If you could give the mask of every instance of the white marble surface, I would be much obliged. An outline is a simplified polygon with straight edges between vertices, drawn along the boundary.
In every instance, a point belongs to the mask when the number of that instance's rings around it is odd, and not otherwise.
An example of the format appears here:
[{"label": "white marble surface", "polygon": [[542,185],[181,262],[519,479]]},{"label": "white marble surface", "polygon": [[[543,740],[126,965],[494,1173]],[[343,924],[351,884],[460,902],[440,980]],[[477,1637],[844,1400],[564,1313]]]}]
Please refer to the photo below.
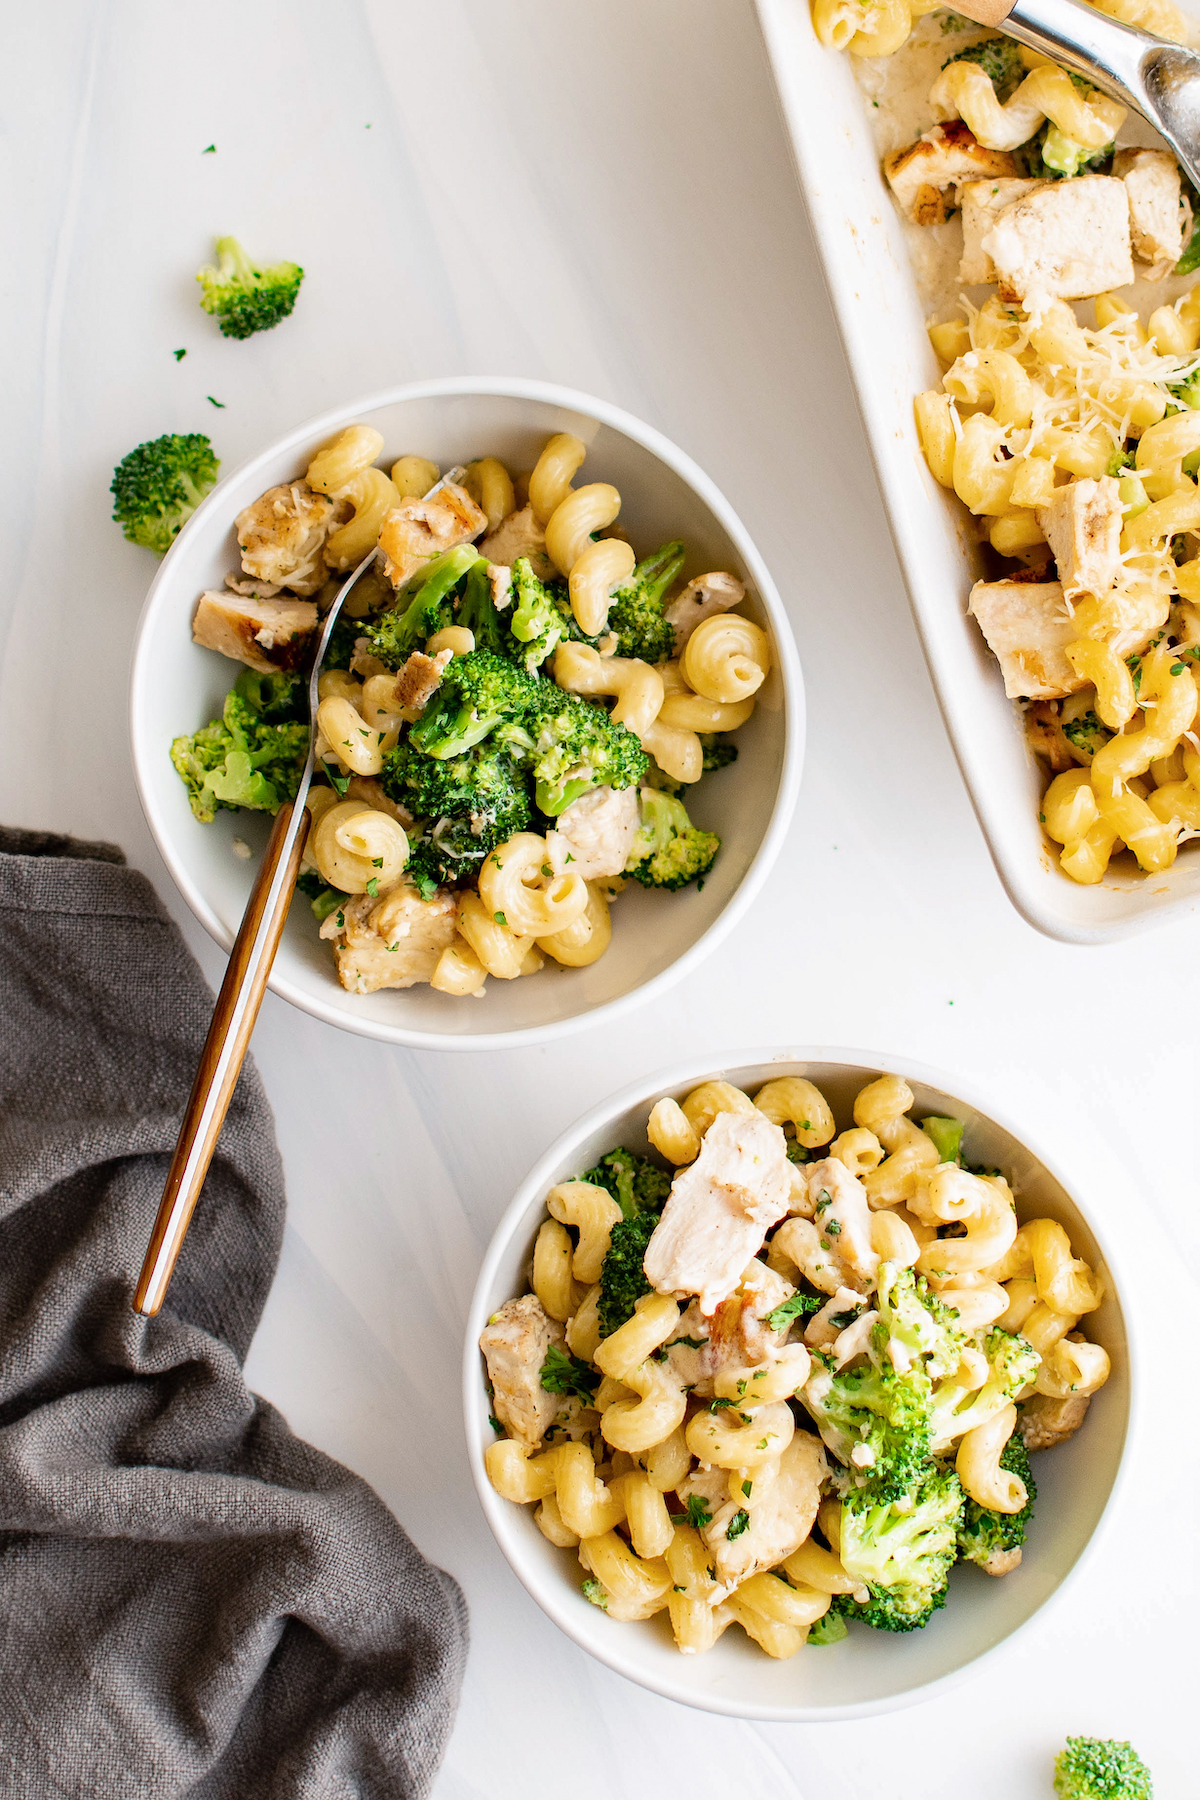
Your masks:
[{"label": "white marble surface", "polygon": [[[417,1056],[336,1033],[268,997],[255,1041],[287,1164],[291,1215],[281,1269],[249,1362],[252,1378],[302,1432],[370,1478],[425,1549],[461,1578],[471,1601],[474,1644],[462,1711],[438,1787],[439,1800],[512,1800],[570,1789],[577,1800],[659,1791],[1032,1800],[1049,1792],[1049,1756],[1069,1731],[1130,1736],[1153,1765],[1163,1800],[1194,1793],[1194,1560],[1178,1495],[1196,1461],[1171,1409],[1185,1406],[1183,1309],[1197,1302],[1196,1052],[1200,965],[1192,923],[1109,948],[1072,950],[1038,937],[1009,908],[990,865],[945,740],[899,581],[748,0],[377,0],[372,4],[211,0],[203,9],[121,0],[27,8],[5,0],[3,348],[6,404],[0,514],[8,577],[0,626],[0,816],[119,841],[160,886],[212,981],[222,962],[171,891],[140,814],[128,760],[125,692],[131,640],[153,564],[108,522],[108,471],[131,445],[166,430],[209,430],[228,466],[320,408],[398,381],[471,370],[546,376],[610,397],[673,436],[721,483],[757,538],[791,610],[809,685],[810,747],[796,830],[765,895],[713,963],[654,1013],[553,1046],[493,1057]],[[911,1711],[843,1726],[760,1727],[695,1714],[644,1694],[581,1656],[525,1596],[487,1536],[468,1477],[457,1400],[460,1325],[486,1240],[516,1181],[548,1140],[596,1097],[686,1051],[804,1040],[893,1048],[962,1073],[1049,1143],[1125,1250],[1148,1379],[1131,1480],[1088,1569],[985,1678]],[[293,322],[248,344],[226,343],[198,310],[193,276],[214,231],[233,230],[260,255],[295,257],[310,271]]]}]

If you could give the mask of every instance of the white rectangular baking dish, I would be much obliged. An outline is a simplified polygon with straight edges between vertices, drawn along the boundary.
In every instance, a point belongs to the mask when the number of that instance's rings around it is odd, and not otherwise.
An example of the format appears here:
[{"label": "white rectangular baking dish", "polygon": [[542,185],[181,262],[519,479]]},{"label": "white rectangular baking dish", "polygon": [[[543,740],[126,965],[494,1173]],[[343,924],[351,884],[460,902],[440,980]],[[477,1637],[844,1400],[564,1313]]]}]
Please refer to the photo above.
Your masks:
[{"label": "white rectangular baking dish", "polygon": [[996,867],[1012,902],[1029,923],[1050,936],[1072,943],[1106,942],[1192,912],[1200,899],[1200,855],[1185,852],[1166,874],[1147,877],[1115,870],[1099,886],[1081,887],[1062,875],[1037,821],[1042,776],[1025,745],[1019,714],[1005,695],[999,670],[965,608],[979,566],[971,525],[961,504],[932,480],[917,442],[913,397],[940,380],[899,219],[882,176],[862,94],[847,55],[824,48],[813,33],[807,0],[757,0],[758,13],[798,171],[916,623],[951,742]]}]

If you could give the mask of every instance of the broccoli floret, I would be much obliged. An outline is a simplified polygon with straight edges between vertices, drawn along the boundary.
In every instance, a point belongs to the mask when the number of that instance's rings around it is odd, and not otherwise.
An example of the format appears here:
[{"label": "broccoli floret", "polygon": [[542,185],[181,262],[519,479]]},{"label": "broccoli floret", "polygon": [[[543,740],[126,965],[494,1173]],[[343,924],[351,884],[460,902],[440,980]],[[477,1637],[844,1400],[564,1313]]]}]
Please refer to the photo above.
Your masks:
[{"label": "broccoli floret", "polygon": [[1153,1785],[1150,1771],[1128,1742],[1087,1737],[1067,1738],[1065,1749],[1056,1756],[1054,1790],[1061,1800],[1153,1800]]},{"label": "broccoli floret", "polygon": [[620,790],[640,783],[650,763],[635,734],[612,718],[604,707],[561,689],[551,680],[535,680],[536,700],[533,712],[523,721],[536,740],[532,760],[537,808],[549,817],[557,817],[582,794],[601,784]]},{"label": "broccoli floret", "polygon": [[683,544],[676,541],[667,544],[637,565],[628,581],[614,591],[605,629],[617,635],[617,655],[640,659],[652,664],[662,663],[675,653],[675,628],[663,615],[664,596],[679,574],[685,559]]},{"label": "broccoli floret", "polygon": [[600,1158],[597,1164],[578,1178],[605,1188],[621,1205],[623,1216],[612,1228],[610,1247],[601,1266],[598,1314],[604,1336],[609,1335],[633,1315],[637,1300],[651,1289],[643,1268],[645,1251],[670,1192],[671,1176],[649,1161],[619,1147]]},{"label": "broccoli floret", "polygon": [[924,1278],[909,1268],[886,1262],[879,1264],[876,1303],[883,1329],[879,1333],[881,1345],[892,1345],[887,1357],[895,1365],[900,1360],[896,1351],[907,1351],[910,1360],[920,1359],[930,1380],[938,1380],[957,1371],[967,1339],[957,1313],[933,1294]]},{"label": "broccoli floret", "polygon": [[658,1214],[648,1211],[631,1218],[617,1221],[612,1230],[610,1246],[601,1268],[598,1314],[603,1334],[608,1337],[633,1315],[637,1300],[652,1290],[644,1272],[643,1263],[646,1250],[658,1220]]},{"label": "broccoli floret", "polygon": [[962,1121],[947,1116],[930,1115],[921,1120],[921,1128],[929,1136],[937,1151],[940,1163],[957,1163],[960,1157],[964,1126]]},{"label": "broccoli floret", "polygon": [[562,583],[547,585],[540,581],[527,558],[521,557],[512,566],[513,609],[506,622],[513,641],[510,651],[529,673],[535,673],[547,659],[567,632],[566,617],[571,615],[565,587]]},{"label": "broccoli floret", "polygon": [[643,1211],[661,1212],[670,1191],[671,1176],[655,1164],[619,1146],[601,1158],[597,1165],[578,1177],[581,1181],[605,1188],[618,1203],[626,1220]]},{"label": "broccoli floret", "polygon": [[860,1490],[851,1488],[842,1500],[840,1557],[846,1572],[867,1586],[871,1598],[863,1604],[842,1596],[836,1610],[879,1629],[904,1632],[923,1627],[936,1609],[944,1605],[949,1572],[956,1555],[956,1538],[964,1497],[955,1472],[928,1466],[923,1478],[898,1500],[882,1500],[872,1485]]},{"label": "broccoli floret", "polygon": [[962,1518],[958,1531],[959,1554],[963,1559],[985,1566],[991,1558],[1009,1553],[1023,1545],[1031,1518],[1037,1491],[1024,1441],[1019,1432],[1014,1431],[1000,1455],[998,1466],[1020,1478],[1025,1484],[1028,1496],[1026,1505],[1016,1514],[1007,1514],[985,1509],[968,1496],[965,1501]]},{"label": "broccoli floret", "polygon": [[817,1362],[801,1396],[824,1441],[843,1465],[862,1473],[879,1501],[901,1500],[920,1479],[929,1459],[931,1394],[929,1377],[920,1362],[903,1374],[885,1358],[878,1363],[857,1363],[837,1371]]},{"label": "broccoli floret", "polygon": [[1025,1339],[995,1327],[979,1335],[979,1345],[990,1363],[989,1375],[981,1387],[971,1390],[952,1377],[934,1389],[932,1427],[934,1453],[939,1452],[968,1431],[984,1423],[1016,1398],[1028,1382],[1034,1379],[1040,1362],[1040,1356]]},{"label": "broccoli floret", "polygon": [[977,63],[990,78],[1003,105],[1024,79],[1028,72],[1021,60],[1019,44],[1010,38],[998,36],[980,41],[952,55],[942,67],[947,67],[954,62],[965,61]]},{"label": "broccoli floret", "polygon": [[314,870],[302,870],[296,880],[296,889],[309,899],[312,912],[319,923],[351,896],[326,884],[321,876]]},{"label": "broccoli floret", "polygon": [[202,434],[166,435],[138,446],[115,467],[110,489],[114,499],[113,518],[128,539],[164,555],[188,518],[216,482],[220,466],[208,437]]},{"label": "broccoli floret", "polygon": [[254,266],[235,237],[216,239],[217,266],[206,265],[199,270],[196,278],[202,287],[202,309],[218,318],[221,334],[240,340],[274,327],[292,313],[305,271],[293,262],[283,262],[261,270]]},{"label": "broccoli floret", "polygon": [[358,638],[365,635],[367,628],[364,620],[349,618],[341,613],[334,624],[322,663],[322,670],[349,670],[355,653]]},{"label": "broccoli floret", "polygon": [[537,689],[544,684],[506,659],[488,651],[477,650],[454,658],[445,671],[441,684],[408,734],[412,745],[428,757],[443,760],[459,757],[505,721],[519,725],[535,715],[539,700]]},{"label": "broccoli floret", "polygon": [[694,828],[681,800],[664,792],[648,787],[639,791],[640,823],[625,871],[644,886],[678,890],[710,870],[720,848],[720,837]]},{"label": "broccoli floret", "polygon": [[1104,173],[1111,162],[1115,147],[1112,142],[1098,150],[1092,151],[1066,136],[1047,120],[1034,136],[1018,149],[1017,154],[1024,171],[1030,178],[1054,180],[1086,173]]},{"label": "broccoli floret", "polygon": [[1179,276],[1190,273],[1200,266],[1200,194],[1185,173],[1180,170],[1184,193],[1192,208],[1193,228],[1191,236],[1173,272]]},{"label": "broccoli floret", "polygon": [[455,622],[451,592],[481,559],[471,545],[462,545],[435,557],[425,567],[412,592],[406,591],[402,600],[365,629],[372,652],[390,668],[399,669],[414,651],[421,650],[435,632]]},{"label": "broccoli floret", "polygon": [[810,1628],[807,1639],[808,1645],[825,1646],[841,1641],[849,1634],[844,1617],[831,1606],[830,1610]]},{"label": "broccoli floret", "polygon": [[307,756],[310,737],[309,723],[301,717],[303,687],[297,676],[265,676],[245,668],[225,699],[221,720],[211,722],[193,735],[176,737],[171,746],[171,760],[186,786],[192,811],[201,822],[211,822],[217,810],[243,807],[273,813],[296,793]]},{"label": "broccoli floret", "polygon": [[485,559],[479,557],[468,569],[461,600],[455,606],[454,623],[472,631],[475,649],[488,651],[496,655],[506,654],[508,647],[503,621],[494,604]]},{"label": "broccoli floret", "polygon": [[413,849],[417,867],[440,884],[454,885],[475,878],[488,852],[529,825],[531,809],[526,778],[505,744],[488,740],[455,757],[440,760],[423,754],[407,739],[402,739],[385,758],[382,783],[389,796],[429,823],[428,835]]},{"label": "broccoli floret", "polygon": [[703,751],[702,767],[704,772],[714,772],[736,761],[738,756],[738,747],[723,734],[711,733],[700,733],[700,739]]}]

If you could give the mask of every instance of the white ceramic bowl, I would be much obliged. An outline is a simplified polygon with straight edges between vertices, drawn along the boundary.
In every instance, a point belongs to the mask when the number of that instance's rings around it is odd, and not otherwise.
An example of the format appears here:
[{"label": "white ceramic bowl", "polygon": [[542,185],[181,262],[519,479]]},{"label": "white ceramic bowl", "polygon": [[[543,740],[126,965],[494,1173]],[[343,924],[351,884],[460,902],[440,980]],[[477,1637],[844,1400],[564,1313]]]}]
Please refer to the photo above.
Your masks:
[{"label": "white ceramic bowl", "polygon": [[190,641],[196,597],[239,565],[233,523],[238,511],[272,485],[302,473],[313,450],[346,423],[365,420],[383,433],[387,458],[415,451],[445,466],[492,453],[514,468],[531,467],[548,434],[572,431],[588,445],[586,478],[614,481],[623,495],[621,520],[642,554],[675,536],[686,543],[686,577],[727,567],[747,582],[747,610],[771,635],[774,665],[750,722],[738,733],[739,761],[701,784],[694,821],[722,835],[723,851],[704,886],[669,897],[631,886],[615,908],[612,947],[593,967],[489,984],[483,1000],[450,998],[425,986],[358,997],[342,990],[307,905],[295,905],[270,978],[273,991],[323,1020],[363,1035],[424,1048],[490,1049],[557,1036],[648,997],[695,965],[738,920],[765,878],[787,830],[799,784],[804,734],[804,690],[792,634],[771,577],[735,513],[696,464],[660,434],[600,400],[542,383],[472,377],[410,386],[364,399],[300,427],[222,480],[180,533],[150,589],[140,623],[132,674],[131,725],[133,759],[141,800],[158,847],[189,906],[219,945],[231,946],[247,899],[253,867],[232,853],[234,836],[262,848],[271,822],[264,816],[223,811],[210,826],[197,823],[168,755],[171,739],[216,717],[237,669],[228,660]]},{"label": "white ceramic bowl", "polygon": [[967,594],[982,568],[973,525],[961,503],[931,478],[917,439],[912,401],[918,392],[939,385],[941,370],[926,334],[926,311],[916,289],[901,223],[882,175],[863,95],[855,81],[851,56],[824,48],[815,38],[807,0],[757,0],[758,12],[806,202],[916,623],[951,743],[1001,881],[1026,920],[1049,936],[1073,943],[1103,942],[1194,913],[1200,898],[1200,854],[1185,850],[1170,870],[1143,877],[1124,856],[1096,886],[1079,886],[1063,874],[1038,822],[1045,774],[1027,746],[1019,714],[1004,692],[998,666],[966,608]]},{"label": "white ceramic bowl", "polygon": [[[503,1553],[530,1594],[576,1643],[619,1673],[668,1698],[732,1716],[797,1723],[842,1719],[897,1709],[946,1688],[1028,1622],[1062,1587],[1086,1553],[1117,1484],[1132,1410],[1133,1387],[1129,1335],[1106,1249],[1046,1157],[967,1094],[955,1079],[899,1058],[876,1061],[865,1051],[818,1049],[742,1052],[725,1068],[705,1059],[642,1081],[597,1107],[561,1136],[529,1175],[499,1225],[484,1263],[470,1310],[464,1356],[464,1405],[468,1451],[484,1512]],[[532,1509],[502,1500],[487,1480],[483,1453],[494,1438],[478,1338],[489,1316],[508,1298],[527,1290],[527,1269],[546,1194],[555,1182],[586,1169],[617,1143],[645,1155],[647,1111],[659,1096],[683,1097],[698,1081],[715,1076],[747,1089],[784,1074],[804,1075],[821,1087],[843,1128],[852,1123],[851,1102],[862,1085],[886,1069],[903,1075],[913,1089],[918,1109],[963,1118],[970,1160],[1002,1168],[1013,1181],[1021,1217],[1050,1216],[1065,1225],[1075,1251],[1104,1273],[1107,1298],[1087,1320],[1087,1335],[1106,1348],[1113,1362],[1110,1380],[1094,1399],[1084,1427],[1072,1440],[1034,1457],[1038,1497],[1023,1564],[998,1581],[967,1564],[954,1568],[947,1604],[922,1631],[896,1636],[852,1623],[847,1637],[836,1645],[803,1650],[791,1661],[772,1661],[733,1626],[706,1656],[683,1656],[675,1650],[665,1613],[639,1624],[615,1622],[582,1597],[576,1552],[554,1548],[538,1531]]]}]

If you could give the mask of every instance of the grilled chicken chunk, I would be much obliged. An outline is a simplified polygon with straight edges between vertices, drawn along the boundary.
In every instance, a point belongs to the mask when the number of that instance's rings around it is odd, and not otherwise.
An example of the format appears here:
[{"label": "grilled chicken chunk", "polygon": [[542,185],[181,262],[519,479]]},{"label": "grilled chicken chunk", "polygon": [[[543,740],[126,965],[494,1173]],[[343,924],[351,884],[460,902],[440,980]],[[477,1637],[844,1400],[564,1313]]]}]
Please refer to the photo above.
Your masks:
[{"label": "grilled chicken chunk", "polygon": [[442,953],[455,939],[457,910],[454,896],[439,890],[430,901],[423,901],[415,888],[403,882],[379,899],[362,894],[337,907],[323,922],[319,935],[333,942],[339,980],[348,991],[364,994],[387,988],[404,988],[430,981]]},{"label": "grilled chicken chunk", "polygon": [[486,515],[465,490],[452,483],[446,483],[433,498],[410,498],[385,515],[379,536],[379,549],[384,561],[384,572],[394,588],[400,588],[434,556],[459,545],[473,541],[486,526]]},{"label": "grilled chicken chunk", "polygon": [[749,1508],[749,1525],[732,1540],[725,1534],[744,1502],[740,1490],[721,1508],[701,1534],[713,1553],[717,1581],[729,1589],[762,1569],[772,1568],[792,1554],[809,1537],[819,1505],[821,1480],[828,1474],[828,1461],[820,1439],[805,1431],[796,1431],[780,1459],[778,1471],[760,1502]]},{"label": "grilled chicken chunk", "polygon": [[590,790],[566,808],[557,821],[556,829],[547,834],[548,859],[555,872],[567,871],[589,881],[623,874],[640,823],[637,790],[633,787],[617,790],[604,785]]},{"label": "grilled chicken chunk", "polygon": [[[543,581],[555,578],[558,572],[546,554],[544,532],[535,519],[532,507],[528,505],[522,509],[508,515],[494,532],[480,543],[480,552],[494,565],[509,567],[522,556],[528,558],[534,573]],[[500,599],[493,583],[493,598]]]},{"label": "grilled chicken chunk", "polygon": [[1124,183],[1129,203],[1133,253],[1139,262],[1152,266],[1138,273],[1153,281],[1167,275],[1181,256],[1190,222],[1190,210],[1183,205],[1180,172],[1174,156],[1167,151],[1144,147],[1131,147],[1118,150],[1113,163],[1113,175]]},{"label": "grilled chicken chunk", "polygon": [[998,212],[980,247],[993,263],[1001,297],[1034,309],[1054,298],[1078,299],[1121,287],[1133,281],[1129,196],[1124,183],[1114,178],[1096,175],[1049,182]]},{"label": "grilled chicken chunk", "polygon": [[323,585],[327,574],[323,554],[325,542],[335,519],[335,506],[329,498],[311,489],[306,481],[300,480],[271,488],[236,516],[236,529],[243,570],[250,577],[285,586],[297,594],[310,595]]},{"label": "grilled chicken chunk", "polygon": [[1011,153],[989,150],[980,145],[962,119],[953,119],[933,128],[913,144],[886,157],[883,169],[898,203],[914,224],[927,225],[943,222],[954,211],[955,201],[952,189],[964,183],[1016,176],[1016,164]]},{"label": "grilled chicken chunk", "polygon": [[675,628],[675,654],[679,654],[698,625],[711,616],[737,606],[745,597],[744,584],[729,572],[713,571],[691,581],[664,609],[664,617]]},{"label": "grilled chicken chunk", "polygon": [[1120,565],[1120,542],[1123,514],[1118,481],[1108,475],[1097,479],[1079,478],[1056,490],[1050,502],[1036,509],[1036,517],[1054,557],[1063,591],[1072,600],[1084,594],[1103,595],[1114,585]]},{"label": "grilled chicken chunk", "polygon": [[540,1444],[562,1407],[562,1396],[547,1392],[541,1385],[541,1371],[551,1346],[564,1344],[564,1327],[546,1314],[536,1295],[531,1293],[505,1303],[490,1319],[479,1340],[492,1386],[494,1412],[511,1436],[532,1451]]},{"label": "grilled chicken chunk", "polygon": [[265,673],[296,668],[302,659],[307,643],[317,624],[317,607],[312,601],[290,598],[278,599],[240,598],[228,590],[208,591],[201,595],[193,621],[193,641]]}]

